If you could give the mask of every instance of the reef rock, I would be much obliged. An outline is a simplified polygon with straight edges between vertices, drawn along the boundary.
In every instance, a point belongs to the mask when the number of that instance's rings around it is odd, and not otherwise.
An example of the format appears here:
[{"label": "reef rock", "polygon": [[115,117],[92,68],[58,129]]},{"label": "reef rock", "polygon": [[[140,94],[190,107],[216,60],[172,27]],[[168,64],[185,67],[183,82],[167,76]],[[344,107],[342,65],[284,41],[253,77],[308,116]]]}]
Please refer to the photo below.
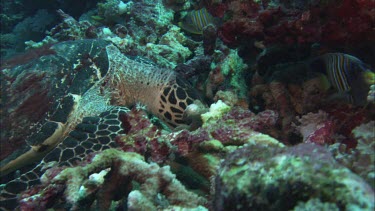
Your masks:
[{"label": "reef rock", "polygon": [[237,150],[230,154],[221,165],[218,173],[215,179],[214,210],[291,210],[295,208],[297,210],[315,205],[313,210],[318,210],[319,207],[329,207],[335,210],[374,210],[374,192],[368,184],[358,176],[336,162],[328,151],[322,147],[314,144],[301,144],[287,148],[279,148],[274,146],[250,145]]},{"label": "reef rock", "polygon": [[[56,174],[49,173],[51,170],[56,172],[56,169],[52,169],[44,175],[42,185],[37,188],[43,191],[38,192],[33,189],[22,194],[21,199],[20,206],[22,210],[30,210],[47,208],[52,203],[58,204],[59,195],[65,202],[65,207],[69,207],[73,210],[90,209],[93,203],[100,210],[109,210],[112,200],[117,201],[123,197],[127,198],[127,207],[131,210],[156,210],[157,208],[167,208],[171,206],[190,208],[197,207],[204,204],[206,200],[191,192],[187,191],[179,181],[175,179],[175,175],[170,172],[169,167],[160,167],[156,164],[149,164],[145,162],[141,156],[135,153],[128,152],[124,152],[114,149],[108,149],[94,156],[86,162],[77,167],[65,169]],[[138,182],[140,187],[133,191],[131,186],[136,186]]]}]

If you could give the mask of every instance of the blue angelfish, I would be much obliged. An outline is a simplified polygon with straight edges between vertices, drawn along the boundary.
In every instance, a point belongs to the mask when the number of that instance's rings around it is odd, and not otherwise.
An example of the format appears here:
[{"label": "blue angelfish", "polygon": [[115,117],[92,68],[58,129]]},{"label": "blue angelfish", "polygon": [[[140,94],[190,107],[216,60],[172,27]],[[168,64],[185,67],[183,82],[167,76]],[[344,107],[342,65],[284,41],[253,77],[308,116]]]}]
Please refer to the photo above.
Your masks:
[{"label": "blue angelfish", "polygon": [[[366,64],[359,59],[351,55],[346,54],[342,53],[327,53],[313,60],[312,64],[317,68],[319,68],[318,71],[323,73],[327,76],[328,80],[338,93],[340,97],[345,97],[347,101],[355,105],[365,105],[368,103],[367,98],[370,90],[370,86],[375,84],[375,73],[371,70],[370,66]],[[320,67],[315,65],[320,64]]]},{"label": "blue angelfish", "polygon": [[191,33],[196,34],[203,34],[203,29],[210,24],[217,24],[218,20],[219,19],[214,18],[207,10],[206,8],[201,8],[203,9],[190,11],[178,24],[181,28]]}]

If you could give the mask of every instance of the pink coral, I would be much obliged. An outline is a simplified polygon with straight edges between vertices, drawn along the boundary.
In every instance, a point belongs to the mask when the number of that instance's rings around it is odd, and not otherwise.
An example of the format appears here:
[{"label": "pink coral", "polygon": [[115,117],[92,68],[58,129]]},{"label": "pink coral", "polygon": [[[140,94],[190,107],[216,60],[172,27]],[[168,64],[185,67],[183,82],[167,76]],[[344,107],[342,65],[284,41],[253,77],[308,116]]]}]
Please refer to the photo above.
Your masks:
[{"label": "pink coral", "polygon": [[282,4],[276,8],[265,4],[261,6],[253,1],[242,1],[235,0],[226,2],[228,8],[226,13],[232,15],[222,26],[219,30],[219,35],[225,43],[232,46],[251,39],[258,39],[263,40],[267,43],[281,43],[285,44],[321,42],[330,44],[339,43],[374,41],[375,31],[372,27],[375,19],[374,12],[374,1],[370,0],[360,0],[362,1],[346,0],[338,3],[335,1],[329,1],[313,7],[307,4],[303,9],[289,8]]},{"label": "pink coral", "polygon": [[[196,153],[200,154],[205,152],[202,148],[202,144],[214,139],[226,146],[231,145],[239,146],[244,144],[252,137],[260,132],[270,134],[275,134],[274,127],[279,117],[276,111],[268,110],[255,114],[248,110],[240,107],[234,107],[219,120],[213,124],[209,124],[194,131],[183,130],[167,134],[161,133],[143,114],[145,113],[133,110],[126,115],[123,122],[124,125],[130,125],[135,130],[130,129],[125,136],[117,136],[116,141],[122,150],[130,152],[136,152],[146,156],[148,160],[161,164],[168,162],[170,157],[188,157],[193,154],[197,157]],[[202,165],[207,165],[203,163]]]},{"label": "pink coral", "polygon": [[371,118],[372,112],[371,106],[370,105],[368,109],[358,109],[358,107],[354,107],[350,105],[346,104],[336,105],[334,106],[331,104],[323,108],[328,114],[334,118],[339,122],[338,127],[338,132],[346,136],[350,136],[353,129],[361,124],[367,120]]},{"label": "pink coral", "polygon": [[329,119],[329,117],[327,113],[322,111],[317,112],[319,113],[308,113],[297,120],[300,122],[300,125],[295,128],[300,132],[303,137],[303,142],[308,143],[315,143],[321,145],[328,144],[332,144],[334,141],[333,137],[335,130],[335,125],[333,121]]},{"label": "pink coral", "polygon": [[40,186],[33,187],[33,188],[28,190],[21,194],[20,198],[22,199],[20,202],[20,209],[23,210],[37,210],[41,208],[45,208],[51,206],[58,201],[61,196],[62,196],[65,189],[65,186],[60,184],[54,184],[56,185],[46,187]]},{"label": "pink coral", "polygon": [[[134,109],[126,115],[123,120],[123,125],[131,125],[126,135],[116,137],[117,144],[125,151],[149,155],[151,160],[158,163],[164,163],[171,153],[176,153],[181,156],[185,156],[190,153],[195,151],[200,143],[214,138],[224,143],[233,143],[233,141],[244,141],[254,134],[248,129],[266,133],[272,130],[272,126],[276,124],[279,115],[274,111],[270,110],[263,111],[256,115],[250,111],[239,107],[235,107],[225,115],[215,126],[211,125],[205,128],[200,128],[195,131],[190,132],[186,130],[163,135],[145,116],[143,111],[138,111]],[[237,124],[228,124],[235,120]]]}]

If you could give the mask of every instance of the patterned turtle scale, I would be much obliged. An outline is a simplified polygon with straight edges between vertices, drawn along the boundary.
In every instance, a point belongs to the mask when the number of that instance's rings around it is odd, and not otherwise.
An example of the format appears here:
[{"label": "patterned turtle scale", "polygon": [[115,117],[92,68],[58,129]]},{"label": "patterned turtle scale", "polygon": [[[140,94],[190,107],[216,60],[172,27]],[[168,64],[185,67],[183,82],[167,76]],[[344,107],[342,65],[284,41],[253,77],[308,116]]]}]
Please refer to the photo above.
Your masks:
[{"label": "patterned turtle scale", "polygon": [[0,208],[3,210],[12,210],[18,205],[17,194],[27,189],[32,186],[40,183],[40,177],[48,168],[53,166],[53,164],[60,166],[73,166],[76,162],[84,159],[89,153],[101,151],[109,148],[113,148],[117,146],[113,139],[120,134],[125,134],[122,124],[123,115],[130,110],[124,107],[115,107],[110,110],[103,113],[98,117],[87,117],[83,118],[82,123],[78,124],[75,130],[71,131],[67,137],[53,150],[45,156],[43,160],[33,169],[23,174],[19,177],[8,182],[2,189],[0,197]]}]

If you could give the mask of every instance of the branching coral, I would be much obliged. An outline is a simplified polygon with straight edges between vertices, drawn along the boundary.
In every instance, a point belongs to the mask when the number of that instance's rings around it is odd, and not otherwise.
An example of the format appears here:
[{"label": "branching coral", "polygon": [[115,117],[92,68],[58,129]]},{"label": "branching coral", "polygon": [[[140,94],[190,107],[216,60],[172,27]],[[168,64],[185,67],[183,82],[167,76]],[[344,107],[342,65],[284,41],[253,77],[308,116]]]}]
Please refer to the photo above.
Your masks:
[{"label": "branching coral", "polygon": [[[175,179],[175,175],[170,172],[169,167],[160,167],[156,164],[149,164],[144,161],[142,156],[135,153],[128,152],[124,152],[114,149],[108,149],[92,157],[92,159],[76,167],[64,169],[51,178],[51,171],[57,171],[53,168],[48,170],[42,179],[42,192],[36,193],[30,190],[22,194],[21,199],[21,209],[48,208],[49,203],[41,203],[46,200],[58,200],[54,197],[59,197],[64,192],[62,200],[69,204],[72,210],[88,209],[93,206],[101,210],[107,210],[110,208],[112,201],[123,200],[127,200],[127,207],[131,210],[153,210],[167,208],[170,206],[177,206],[181,208],[190,208],[197,207],[205,203],[204,199],[191,192],[187,191],[179,181]],[[110,169],[102,182],[94,180],[92,175],[107,169]],[[135,183],[139,183],[139,187],[134,189]],[[65,188],[60,188],[63,184]]]}]

